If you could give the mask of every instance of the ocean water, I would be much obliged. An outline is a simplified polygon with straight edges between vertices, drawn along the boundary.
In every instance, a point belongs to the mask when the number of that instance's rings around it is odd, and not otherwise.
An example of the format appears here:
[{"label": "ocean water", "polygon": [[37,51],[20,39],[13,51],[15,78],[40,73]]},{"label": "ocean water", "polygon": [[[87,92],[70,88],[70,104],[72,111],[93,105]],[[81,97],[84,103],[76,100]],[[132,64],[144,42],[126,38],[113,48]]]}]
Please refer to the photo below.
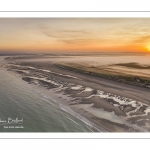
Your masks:
[{"label": "ocean water", "polygon": [[[0,132],[91,132],[94,130],[87,125],[87,124],[63,110],[59,105],[54,102],[49,98],[46,98],[39,94],[34,92],[29,86],[29,85],[25,83],[12,74],[0,68]],[[23,117],[23,122],[18,123],[10,124],[13,119],[14,121],[17,117],[20,121]],[[9,124],[8,123],[1,122],[8,120],[9,117]],[[2,62],[2,57],[1,60]]]}]

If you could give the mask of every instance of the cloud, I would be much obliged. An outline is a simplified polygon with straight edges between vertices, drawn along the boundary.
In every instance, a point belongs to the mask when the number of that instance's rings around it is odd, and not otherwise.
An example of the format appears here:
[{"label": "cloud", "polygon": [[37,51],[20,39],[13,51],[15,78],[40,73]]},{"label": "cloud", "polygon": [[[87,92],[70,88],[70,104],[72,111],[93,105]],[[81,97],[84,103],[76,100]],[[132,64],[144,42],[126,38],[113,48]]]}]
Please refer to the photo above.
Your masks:
[{"label": "cloud", "polygon": [[85,38],[73,38],[71,39],[60,39],[57,41],[62,42],[66,44],[82,44],[87,42],[89,40]]},{"label": "cloud", "polygon": [[68,33],[76,33],[79,34],[77,33],[82,34],[92,34],[90,32],[78,30],[61,30],[61,32]]},{"label": "cloud", "polygon": [[86,31],[76,30],[58,30],[54,29],[46,30],[46,28],[43,32],[42,30],[43,34],[44,34],[49,37],[58,38],[63,38],[61,37],[66,38],[81,37],[82,37],[92,34]]},{"label": "cloud", "polygon": [[146,36],[139,37],[134,40],[133,43],[137,44],[144,43],[150,41],[150,35],[146,35]]},{"label": "cloud", "polygon": [[42,33],[46,36],[51,38],[55,38],[56,41],[59,42],[67,44],[81,44],[87,42],[87,41],[90,42],[91,37],[92,33],[89,32],[84,30],[83,31],[81,30],[66,30],[50,29],[48,30],[47,28],[47,30],[43,28],[43,29]]}]

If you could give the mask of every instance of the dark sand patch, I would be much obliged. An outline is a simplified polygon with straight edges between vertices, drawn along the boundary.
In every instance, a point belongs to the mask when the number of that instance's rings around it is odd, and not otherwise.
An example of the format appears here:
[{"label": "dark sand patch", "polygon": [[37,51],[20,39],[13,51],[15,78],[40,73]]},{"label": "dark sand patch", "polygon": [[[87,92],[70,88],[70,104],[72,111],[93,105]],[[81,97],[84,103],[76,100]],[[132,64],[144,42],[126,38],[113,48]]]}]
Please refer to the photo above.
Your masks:
[{"label": "dark sand patch", "polygon": [[[98,92],[95,90],[91,90],[93,91],[84,91],[80,94],[76,93],[78,94],[71,95],[73,96],[78,97],[87,97],[91,95],[96,94]],[[80,93],[80,92],[79,91],[79,93]]]},{"label": "dark sand patch", "polygon": [[146,110],[146,106],[141,107],[139,110],[135,111],[137,112],[132,113],[132,115],[141,115],[146,113],[144,111]]},{"label": "dark sand patch", "polygon": [[116,64],[114,65],[120,66],[129,67],[129,68],[142,69],[150,69],[150,65],[142,65],[138,63],[134,62],[130,62],[132,63],[122,63]]},{"label": "dark sand patch", "polygon": [[126,112],[132,111],[136,108],[131,107],[133,106],[128,105],[124,107],[126,108],[123,109],[123,112],[128,113]]},{"label": "dark sand patch", "polygon": [[82,91],[84,89],[74,90],[70,88],[66,88],[68,89],[64,89],[64,92],[67,94],[71,94],[69,95],[76,94]]}]

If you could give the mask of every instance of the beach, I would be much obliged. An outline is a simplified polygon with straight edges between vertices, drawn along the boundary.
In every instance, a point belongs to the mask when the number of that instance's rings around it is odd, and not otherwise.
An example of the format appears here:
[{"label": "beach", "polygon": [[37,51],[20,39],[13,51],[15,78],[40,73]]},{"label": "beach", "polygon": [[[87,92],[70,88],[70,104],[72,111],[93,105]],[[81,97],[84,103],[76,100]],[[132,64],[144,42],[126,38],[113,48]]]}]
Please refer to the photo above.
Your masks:
[{"label": "beach", "polygon": [[[150,127],[149,114],[150,110],[149,73],[149,65],[139,74],[137,69],[142,69],[140,64],[133,63],[131,64],[126,64],[129,62],[120,62],[104,64],[95,60],[104,59],[110,62],[110,56],[106,58],[101,56],[89,58],[89,56],[68,56],[56,55],[52,56],[42,55],[36,55],[34,56],[24,56],[8,57],[6,58],[7,64],[3,66],[6,69],[11,72],[17,73],[21,79],[29,84],[35,88],[33,89],[40,89],[40,92],[52,98],[59,103],[62,104],[64,110],[76,112],[72,115],[83,117],[95,126],[99,130],[105,132],[150,132]],[[124,71],[120,71],[118,67],[120,67]],[[122,68],[122,67],[126,67],[126,69]],[[91,62],[93,59],[93,63]],[[116,59],[112,57],[111,58]]]}]

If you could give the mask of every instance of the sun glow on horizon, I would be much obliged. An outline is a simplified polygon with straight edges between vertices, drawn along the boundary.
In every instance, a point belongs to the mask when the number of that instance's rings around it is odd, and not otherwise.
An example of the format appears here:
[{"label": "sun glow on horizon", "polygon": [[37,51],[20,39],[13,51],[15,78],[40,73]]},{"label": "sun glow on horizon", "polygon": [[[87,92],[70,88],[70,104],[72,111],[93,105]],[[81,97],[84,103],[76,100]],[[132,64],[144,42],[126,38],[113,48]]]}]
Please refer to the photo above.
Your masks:
[{"label": "sun glow on horizon", "polygon": [[150,52],[150,43],[147,47],[146,45],[146,50]]}]

